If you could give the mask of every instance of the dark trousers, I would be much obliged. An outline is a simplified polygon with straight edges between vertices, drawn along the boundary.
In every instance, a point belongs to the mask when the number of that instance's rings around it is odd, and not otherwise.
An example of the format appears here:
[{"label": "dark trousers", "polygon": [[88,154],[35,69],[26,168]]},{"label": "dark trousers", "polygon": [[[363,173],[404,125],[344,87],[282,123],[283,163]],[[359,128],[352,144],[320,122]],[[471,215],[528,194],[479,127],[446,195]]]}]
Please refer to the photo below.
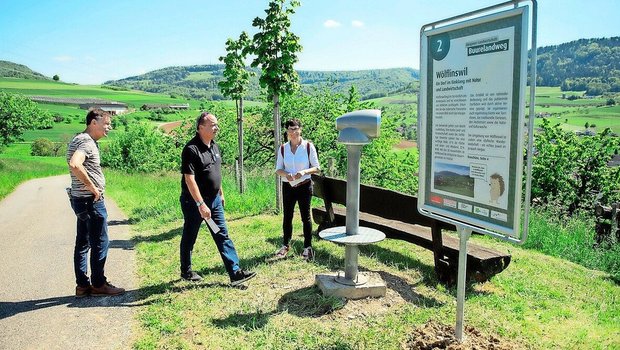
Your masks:
[{"label": "dark trousers", "polygon": [[[213,220],[220,229],[220,232],[214,233],[209,230],[219,252],[227,272],[231,278],[239,268],[239,259],[236,250],[232,241],[229,237],[220,195],[212,199],[205,199],[205,203],[211,211],[211,215]],[[191,270],[191,255],[203,220],[193,198],[189,195],[182,194],[180,198],[181,207],[184,217],[184,223],[182,237],[180,244],[180,263],[181,273],[185,273]]]},{"label": "dark trousers", "polygon": [[306,183],[293,188],[288,182],[283,182],[283,245],[289,246],[292,235],[292,223],[294,212],[295,204],[298,203],[302,219],[304,238],[304,248],[311,246],[312,234],[312,225],[310,211],[310,206],[312,194],[312,184],[310,180]]},{"label": "dark trousers", "polygon": [[[83,287],[88,286],[92,281],[92,285],[96,287],[102,287],[107,281],[104,272],[104,268],[107,256],[109,245],[107,222],[107,212],[103,198],[95,202],[93,197],[71,197],[70,202],[73,209],[77,217],[77,230],[74,252],[74,270],[76,278],[76,284]],[[89,281],[88,274],[88,255],[90,249],[91,282]]]}]

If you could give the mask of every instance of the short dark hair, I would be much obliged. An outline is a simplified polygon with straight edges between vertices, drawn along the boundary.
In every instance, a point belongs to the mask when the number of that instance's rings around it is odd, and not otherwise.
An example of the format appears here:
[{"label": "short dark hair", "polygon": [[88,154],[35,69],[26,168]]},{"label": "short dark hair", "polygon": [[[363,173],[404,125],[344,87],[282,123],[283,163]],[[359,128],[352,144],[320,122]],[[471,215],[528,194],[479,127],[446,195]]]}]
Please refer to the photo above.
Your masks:
[{"label": "short dark hair", "polygon": [[208,116],[213,114],[209,112],[203,112],[197,117],[196,124],[196,131],[198,131],[199,126],[202,124],[204,124],[204,119]]},{"label": "short dark hair", "polygon": [[290,119],[285,122],[284,127],[288,129],[288,128],[292,126],[296,126],[300,128],[302,127],[302,126],[301,122],[297,119]]},{"label": "short dark hair", "polygon": [[94,120],[95,120],[99,121],[105,117],[110,117],[109,113],[99,108],[92,108],[94,109],[89,109],[89,110],[86,117],[86,126],[90,125],[90,123]]}]

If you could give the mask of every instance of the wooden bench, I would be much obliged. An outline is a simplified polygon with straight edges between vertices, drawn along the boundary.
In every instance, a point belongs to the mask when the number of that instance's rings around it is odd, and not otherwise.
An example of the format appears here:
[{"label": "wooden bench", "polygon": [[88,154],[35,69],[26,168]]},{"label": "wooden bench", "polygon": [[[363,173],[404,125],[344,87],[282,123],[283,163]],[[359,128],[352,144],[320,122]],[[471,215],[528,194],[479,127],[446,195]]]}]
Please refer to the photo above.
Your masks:
[{"label": "wooden bench", "polygon": [[[360,185],[359,225],[379,230],[386,234],[387,238],[407,241],[433,251],[434,255],[435,271],[440,282],[453,285],[456,281],[458,266],[459,240],[456,236],[442,233],[442,229],[455,230],[455,226],[441,222],[418,213],[416,197],[395,191],[367,185]],[[346,207],[333,207],[334,203],[346,205],[346,181],[339,179],[317,175],[312,175],[314,186],[314,196],[322,198],[324,202],[324,207],[313,208],[312,212],[315,223],[319,224],[318,231],[335,226],[346,226]],[[467,279],[473,281],[485,281],[506,268],[510,264],[511,256],[486,247],[474,244],[468,241]]]}]

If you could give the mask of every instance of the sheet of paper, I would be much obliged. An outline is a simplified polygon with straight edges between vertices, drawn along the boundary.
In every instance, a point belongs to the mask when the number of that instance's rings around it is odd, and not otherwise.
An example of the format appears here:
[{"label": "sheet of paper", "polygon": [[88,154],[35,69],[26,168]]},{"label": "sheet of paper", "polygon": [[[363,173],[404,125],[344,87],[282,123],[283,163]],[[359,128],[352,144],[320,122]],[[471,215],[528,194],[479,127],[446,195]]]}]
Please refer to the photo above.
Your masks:
[{"label": "sheet of paper", "polygon": [[220,228],[217,225],[212,218],[207,219],[209,220],[205,220],[210,229],[213,233],[218,233],[220,232]]}]

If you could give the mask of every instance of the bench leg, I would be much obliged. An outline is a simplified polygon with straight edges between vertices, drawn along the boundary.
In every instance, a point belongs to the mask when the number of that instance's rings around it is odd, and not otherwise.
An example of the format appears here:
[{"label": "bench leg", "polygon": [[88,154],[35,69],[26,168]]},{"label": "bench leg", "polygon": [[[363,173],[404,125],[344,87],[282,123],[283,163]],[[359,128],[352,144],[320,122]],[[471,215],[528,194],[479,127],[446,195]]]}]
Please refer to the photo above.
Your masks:
[{"label": "bench leg", "polygon": [[451,278],[453,273],[450,269],[450,265],[444,256],[443,251],[442,231],[438,221],[433,221],[431,228],[432,240],[433,246],[434,262],[434,266],[435,272],[439,281],[443,283],[450,283]]}]

